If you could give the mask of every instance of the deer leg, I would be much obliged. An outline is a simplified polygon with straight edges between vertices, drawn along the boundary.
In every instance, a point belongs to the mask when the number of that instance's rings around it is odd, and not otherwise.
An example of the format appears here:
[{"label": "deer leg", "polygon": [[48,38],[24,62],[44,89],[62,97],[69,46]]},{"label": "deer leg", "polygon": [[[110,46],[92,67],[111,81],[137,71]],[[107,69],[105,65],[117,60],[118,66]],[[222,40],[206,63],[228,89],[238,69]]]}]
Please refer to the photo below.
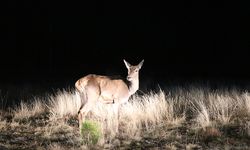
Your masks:
[{"label": "deer leg", "polygon": [[80,109],[78,115],[79,123],[79,127],[81,130],[82,124],[85,120],[85,118],[90,110],[92,109],[93,105],[93,104],[89,102],[87,103]]},{"label": "deer leg", "polygon": [[113,104],[113,109],[116,117],[116,121],[115,132],[118,133],[119,131],[119,120],[120,116],[119,109],[119,104]]},{"label": "deer leg", "polygon": [[99,96],[98,92],[97,94],[95,90],[87,89],[86,90],[86,98],[87,100],[85,104],[81,106],[81,107],[78,114],[79,123],[79,127],[81,130],[82,124],[85,120],[86,117],[88,113],[93,107],[96,103],[99,97]]}]

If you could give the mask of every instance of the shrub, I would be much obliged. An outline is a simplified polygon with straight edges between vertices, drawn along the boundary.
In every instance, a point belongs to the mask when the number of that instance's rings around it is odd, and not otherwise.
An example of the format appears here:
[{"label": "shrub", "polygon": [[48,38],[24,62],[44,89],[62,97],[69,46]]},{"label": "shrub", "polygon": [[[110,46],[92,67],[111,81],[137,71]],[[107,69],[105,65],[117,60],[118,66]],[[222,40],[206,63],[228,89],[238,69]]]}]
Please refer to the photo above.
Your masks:
[{"label": "shrub", "polygon": [[101,131],[100,127],[97,122],[92,121],[88,120],[86,120],[86,121],[82,123],[82,128],[80,130],[81,134],[84,144],[96,144],[101,136]]}]

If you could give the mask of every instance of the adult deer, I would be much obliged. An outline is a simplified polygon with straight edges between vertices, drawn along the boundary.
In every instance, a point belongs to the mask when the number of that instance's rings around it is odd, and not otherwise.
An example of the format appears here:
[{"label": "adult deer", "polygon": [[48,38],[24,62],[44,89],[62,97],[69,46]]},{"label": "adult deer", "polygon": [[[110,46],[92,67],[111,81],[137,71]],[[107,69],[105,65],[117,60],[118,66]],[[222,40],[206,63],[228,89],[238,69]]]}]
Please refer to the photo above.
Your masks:
[{"label": "adult deer", "polygon": [[[116,112],[119,119],[119,105],[128,101],[129,97],[137,91],[139,87],[139,71],[141,68],[143,64],[144,60],[142,60],[139,64],[134,66],[134,65],[129,64],[126,60],[124,60],[125,66],[126,66],[128,70],[128,74],[126,79],[116,78],[111,77],[92,74],[90,74],[84,77],[79,79],[75,84],[75,86],[80,95],[82,103],[80,108],[78,112],[79,126],[81,130],[82,121],[83,122],[88,112],[94,107],[97,102],[99,102],[107,104],[114,104],[116,107]],[[116,131],[118,132],[118,124],[117,127]]]}]

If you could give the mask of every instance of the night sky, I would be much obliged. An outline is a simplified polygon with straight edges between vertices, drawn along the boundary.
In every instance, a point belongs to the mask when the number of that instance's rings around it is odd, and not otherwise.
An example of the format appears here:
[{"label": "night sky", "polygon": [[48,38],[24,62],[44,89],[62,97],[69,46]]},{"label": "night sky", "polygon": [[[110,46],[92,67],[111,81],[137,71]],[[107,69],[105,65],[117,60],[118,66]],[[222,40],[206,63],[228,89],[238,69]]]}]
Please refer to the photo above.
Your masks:
[{"label": "night sky", "polygon": [[22,83],[59,82],[63,84],[72,84],[79,78],[89,73],[93,73],[110,75],[117,74],[126,75],[126,69],[122,61],[123,57],[132,64],[138,64],[143,58],[145,62],[140,74],[141,79],[157,81],[172,79],[217,79],[250,80],[250,61],[248,53],[250,46],[250,9],[249,4],[223,1],[210,2],[206,1],[168,1],[164,2],[150,1],[106,1],[100,2],[92,1],[88,2],[58,1],[28,0],[23,2],[10,0],[1,14],[1,38],[0,51],[1,82],[5,84],[12,83]]}]

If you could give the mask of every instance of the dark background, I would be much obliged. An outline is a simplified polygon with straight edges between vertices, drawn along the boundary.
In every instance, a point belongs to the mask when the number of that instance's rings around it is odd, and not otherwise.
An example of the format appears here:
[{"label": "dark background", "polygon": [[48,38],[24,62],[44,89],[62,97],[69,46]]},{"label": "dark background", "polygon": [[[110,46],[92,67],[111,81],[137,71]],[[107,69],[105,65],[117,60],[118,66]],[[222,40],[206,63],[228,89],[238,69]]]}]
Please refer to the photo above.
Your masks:
[{"label": "dark background", "polygon": [[35,85],[53,88],[72,86],[77,79],[89,73],[93,73],[110,75],[117,74],[126,75],[126,69],[122,61],[123,57],[132,64],[138,64],[143,58],[145,62],[140,74],[141,83],[147,86],[160,84],[164,86],[169,81],[175,81],[179,83],[189,81],[225,81],[224,83],[248,84],[250,77],[250,65],[248,51],[250,47],[250,38],[249,7],[247,3],[223,1],[167,1],[163,2],[157,1],[105,1],[99,2],[95,1],[85,2],[62,1],[28,0],[26,1],[8,1],[1,13],[1,21],[0,65],[1,69],[0,80],[2,88],[12,85],[23,85],[31,87]]}]

